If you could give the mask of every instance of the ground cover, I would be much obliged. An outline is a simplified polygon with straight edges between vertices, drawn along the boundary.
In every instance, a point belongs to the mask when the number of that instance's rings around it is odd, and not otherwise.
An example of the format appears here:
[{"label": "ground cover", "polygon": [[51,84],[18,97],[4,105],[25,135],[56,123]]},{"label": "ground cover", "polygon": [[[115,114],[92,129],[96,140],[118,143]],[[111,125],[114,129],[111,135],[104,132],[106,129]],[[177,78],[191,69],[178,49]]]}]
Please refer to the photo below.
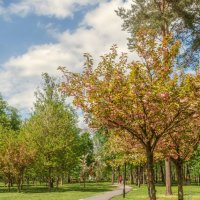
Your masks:
[{"label": "ground cover", "polygon": [[[145,186],[141,186],[139,189],[137,186],[133,186],[133,188],[131,192],[126,195],[126,200],[146,200],[148,199],[147,194],[147,187]],[[200,186],[194,185],[187,185],[189,186],[184,186],[184,191],[185,195],[184,196],[186,200],[199,200],[200,198]],[[165,194],[165,186],[161,185],[157,185],[156,187],[157,195],[157,199],[160,200],[177,200],[177,194],[178,196],[177,190],[177,186],[172,186],[173,195],[171,196],[167,196],[167,197],[163,194]],[[124,198],[121,196],[117,196],[119,197],[112,198],[112,200],[121,200]]]},{"label": "ground cover", "polygon": [[45,185],[37,186],[25,186],[23,187],[23,191],[20,193],[18,193],[16,188],[15,187],[11,189],[11,192],[8,192],[8,189],[2,183],[0,186],[0,200],[76,200],[83,199],[83,198],[95,195],[99,193],[99,194],[106,191],[111,191],[116,188],[115,186],[111,186],[111,184],[109,183],[87,183],[85,188],[83,188],[83,185],[77,184],[67,184],[59,188],[54,188],[52,192],[50,193],[49,194],[48,189]]}]

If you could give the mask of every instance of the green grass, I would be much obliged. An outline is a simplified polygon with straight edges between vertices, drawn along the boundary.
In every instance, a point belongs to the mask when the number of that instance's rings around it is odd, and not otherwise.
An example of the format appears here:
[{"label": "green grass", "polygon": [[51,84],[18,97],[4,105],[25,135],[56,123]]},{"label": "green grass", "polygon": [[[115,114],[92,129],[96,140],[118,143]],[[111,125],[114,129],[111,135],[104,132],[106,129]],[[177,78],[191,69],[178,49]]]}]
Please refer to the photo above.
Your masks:
[{"label": "green grass", "polygon": [[[24,186],[23,192],[19,193],[17,192],[16,187],[12,188],[11,192],[8,192],[8,189],[2,184],[0,184],[0,200],[77,200],[81,199],[98,194],[115,189],[115,186],[113,186],[109,183],[87,183],[84,190],[83,185],[77,184],[67,184],[62,187],[58,188],[54,188],[52,192],[49,194],[47,187],[43,185],[44,186]],[[137,186],[132,186],[133,190],[125,196],[127,200],[147,200],[147,187],[142,185],[139,189]],[[185,200],[200,200],[200,186],[190,185],[192,186],[184,186]],[[173,192],[173,196],[169,197],[165,197],[165,187],[161,185],[156,187],[158,200],[177,200],[177,187],[175,186],[172,187]],[[119,196],[112,199],[113,200],[122,200],[123,198]]]},{"label": "green grass", "polygon": [[[126,200],[147,200],[147,187],[145,186],[141,186],[139,189],[137,186],[133,186],[133,188],[131,192],[126,195]],[[185,200],[200,200],[200,186],[195,186],[191,185],[189,186],[184,186],[184,194]],[[160,200],[177,200],[177,186],[173,186],[172,188],[173,194],[174,195],[166,197],[164,194],[165,194],[165,187],[160,185],[156,187],[157,195],[157,199]],[[117,196],[119,197],[112,198],[112,200],[121,200],[123,199],[122,196]]]},{"label": "green grass", "polygon": [[12,188],[11,192],[8,192],[8,189],[2,185],[0,185],[0,200],[78,200],[87,197],[95,195],[106,191],[110,191],[114,189],[115,189],[115,187],[108,183],[86,183],[86,188],[84,189],[82,185],[78,184],[68,184],[61,187],[57,189],[57,188],[53,189],[53,190],[50,194],[46,186],[24,186],[24,188],[22,192],[21,193],[17,193],[16,188]]}]

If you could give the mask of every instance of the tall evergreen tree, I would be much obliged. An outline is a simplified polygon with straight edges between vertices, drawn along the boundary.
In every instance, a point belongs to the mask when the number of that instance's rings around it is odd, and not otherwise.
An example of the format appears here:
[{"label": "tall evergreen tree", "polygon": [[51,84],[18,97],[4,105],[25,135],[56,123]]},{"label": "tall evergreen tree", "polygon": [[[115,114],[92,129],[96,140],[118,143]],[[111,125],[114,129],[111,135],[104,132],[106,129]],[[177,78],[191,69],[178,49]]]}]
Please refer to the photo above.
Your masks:
[{"label": "tall evergreen tree", "polygon": [[188,66],[196,67],[199,61],[200,57],[199,47],[200,43],[200,37],[199,33],[200,29],[200,1],[198,0],[133,0],[132,4],[130,9],[121,8],[116,12],[123,20],[123,30],[127,30],[130,35],[128,39],[128,45],[130,49],[134,49],[135,43],[135,35],[139,29],[143,27],[147,28],[154,29],[162,36],[164,36],[170,32],[174,33],[177,39],[180,39],[184,46],[182,49],[182,55],[180,60],[184,65],[185,67]]}]

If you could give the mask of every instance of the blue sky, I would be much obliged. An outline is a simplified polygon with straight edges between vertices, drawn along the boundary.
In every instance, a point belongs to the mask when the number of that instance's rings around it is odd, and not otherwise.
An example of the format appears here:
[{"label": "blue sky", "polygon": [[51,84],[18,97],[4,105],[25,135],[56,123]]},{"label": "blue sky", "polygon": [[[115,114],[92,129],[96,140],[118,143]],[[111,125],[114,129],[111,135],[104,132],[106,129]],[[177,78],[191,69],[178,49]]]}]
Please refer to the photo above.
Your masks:
[{"label": "blue sky", "polygon": [[[69,70],[79,72],[82,70],[83,62],[83,53],[90,52],[98,63],[99,56],[108,51],[113,44],[117,44],[121,52],[128,52],[126,42],[127,34],[121,31],[122,20],[113,11],[122,6],[126,7],[129,3],[124,3],[123,0],[67,0],[0,0],[0,47],[1,51],[0,56],[0,92],[9,104],[19,109],[22,115],[26,116],[31,110],[34,100],[34,92],[41,82],[41,72],[47,72],[51,75],[60,77],[63,75],[57,70],[58,66],[66,66]],[[83,126],[83,119],[80,115],[80,126]]]}]

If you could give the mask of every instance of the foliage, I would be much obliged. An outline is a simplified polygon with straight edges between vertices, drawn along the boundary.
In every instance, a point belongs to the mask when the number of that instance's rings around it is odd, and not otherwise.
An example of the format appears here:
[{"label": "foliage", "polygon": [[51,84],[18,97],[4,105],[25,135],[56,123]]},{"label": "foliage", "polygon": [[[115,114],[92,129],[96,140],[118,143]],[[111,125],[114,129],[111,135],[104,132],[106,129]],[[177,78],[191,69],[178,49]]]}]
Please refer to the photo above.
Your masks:
[{"label": "foliage", "polygon": [[119,166],[123,166],[124,163],[128,163],[132,164],[136,166],[139,164],[144,163],[146,162],[145,153],[143,149],[139,143],[135,139],[131,137],[132,136],[121,131],[116,132],[112,131],[111,132],[108,139],[109,140],[105,143],[104,150],[105,155],[106,153],[107,161],[108,163],[115,168]]},{"label": "foliage", "polygon": [[67,81],[62,85],[63,92],[74,97],[74,104],[85,112],[87,120],[92,127],[103,127],[105,126],[109,129],[119,129],[129,133],[133,137],[137,140],[144,149],[146,154],[147,164],[148,178],[152,193],[152,199],[155,199],[153,163],[153,153],[158,142],[163,136],[175,131],[178,128],[187,124],[189,119],[196,114],[198,115],[199,103],[199,85],[200,78],[199,74],[187,74],[176,72],[174,66],[176,65],[175,60],[180,48],[180,41],[173,42],[173,38],[169,35],[159,42],[156,31],[152,30],[142,29],[136,34],[135,45],[136,52],[141,56],[141,61],[129,63],[127,61],[127,56],[123,53],[119,58],[115,46],[111,48],[111,52],[101,57],[100,63],[94,68],[93,61],[90,55],[86,55],[85,67],[82,74],[73,73],[66,71],[62,68]]},{"label": "foliage", "polygon": [[9,128],[13,130],[19,130],[21,124],[21,120],[19,115],[17,109],[14,108],[9,106],[7,102],[5,101],[1,95],[0,96],[0,126],[7,128]]},{"label": "foliage", "polygon": [[195,152],[195,153],[190,161],[189,162],[191,170],[192,168],[192,173],[195,175],[200,176],[200,150],[198,147]]},{"label": "foliage", "polygon": [[0,148],[0,166],[3,173],[6,178],[9,185],[9,187],[12,179],[14,177],[18,187],[19,192],[21,189],[22,179],[25,171],[28,166],[33,162],[35,155],[35,151],[32,147],[31,149],[30,141],[25,136],[22,132],[20,134],[15,132],[12,130],[4,130],[0,135],[0,139],[1,143]]},{"label": "foliage", "polygon": [[42,90],[38,90],[36,93],[36,99],[35,108],[34,112],[32,116],[25,126],[26,132],[30,133],[35,146],[37,153],[37,164],[40,165],[40,169],[44,169],[46,174],[48,174],[49,183],[51,188],[54,181],[54,174],[60,176],[64,170],[70,170],[77,162],[77,154],[78,130],[76,126],[76,116],[74,112],[71,107],[65,105],[65,100],[64,96],[60,92],[54,78],[52,78],[47,74],[43,74],[44,84]]},{"label": "foliage", "polygon": [[130,34],[130,38],[128,38],[128,44],[130,49],[134,49],[136,39],[135,36],[141,27],[153,29],[157,31],[160,35],[165,36],[170,32],[173,32],[177,39],[181,40],[184,45],[184,48],[182,48],[182,53],[185,58],[180,60],[185,64],[186,62],[188,66],[183,66],[186,67],[191,66],[196,67],[196,62],[199,63],[199,40],[200,42],[199,33],[200,27],[199,23],[199,19],[200,5],[199,0],[134,0],[132,3],[131,8],[129,9],[122,8],[118,9],[117,13],[123,20],[123,30],[127,30]]}]

